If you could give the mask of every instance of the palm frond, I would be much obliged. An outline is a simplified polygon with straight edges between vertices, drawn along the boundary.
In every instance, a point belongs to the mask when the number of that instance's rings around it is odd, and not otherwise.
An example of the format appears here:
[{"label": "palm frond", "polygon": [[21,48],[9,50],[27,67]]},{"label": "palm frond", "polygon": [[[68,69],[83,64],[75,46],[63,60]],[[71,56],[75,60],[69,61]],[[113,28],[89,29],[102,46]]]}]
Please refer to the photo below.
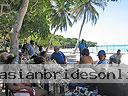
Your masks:
[{"label": "palm frond", "polygon": [[67,15],[67,21],[70,27],[72,27],[73,24],[69,17]]},{"label": "palm frond", "polygon": [[102,8],[104,10],[107,5],[106,0],[91,0],[91,3],[96,6]]}]

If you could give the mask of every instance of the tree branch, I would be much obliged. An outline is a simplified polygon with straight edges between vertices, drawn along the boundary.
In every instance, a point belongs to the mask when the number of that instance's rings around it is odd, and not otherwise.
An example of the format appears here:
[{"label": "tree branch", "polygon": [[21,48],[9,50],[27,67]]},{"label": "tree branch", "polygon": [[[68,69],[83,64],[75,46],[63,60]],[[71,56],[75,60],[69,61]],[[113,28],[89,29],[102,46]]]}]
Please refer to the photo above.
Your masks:
[{"label": "tree branch", "polygon": [[0,16],[4,15],[8,15],[12,13],[15,13],[17,11],[11,11],[6,13],[4,12],[0,13]]},{"label": "tree branch", "polygon": [[33,5],[32,6],[30,9],[30,11],[31,13],[33,8],[34,7],[38,4],[39,0],[37,0],[35,4]]}]

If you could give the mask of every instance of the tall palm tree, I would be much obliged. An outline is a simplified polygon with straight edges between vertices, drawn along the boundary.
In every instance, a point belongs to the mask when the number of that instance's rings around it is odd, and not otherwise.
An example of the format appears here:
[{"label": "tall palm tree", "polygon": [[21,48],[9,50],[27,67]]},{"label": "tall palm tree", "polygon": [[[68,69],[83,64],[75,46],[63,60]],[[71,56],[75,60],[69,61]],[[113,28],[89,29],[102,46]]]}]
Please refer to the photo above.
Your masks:
[{"label": "tall palm tree", "polygon": [[73,24],[70,19],[70,14],[68,12],[70,6],[67,6],[68,3],[70,3],[64,0],[51,0],[50,4],[51,2],[51,9],[48,10],[50,10],[48,15],[49,15],[50,20],[51,24],[51,29],[55,29],[54,30],[52,37],[50,38],[48,47],[46,49],[46,53],[47,53],[49,48],[50,48],[53,38],[56,32],[56,31],[60,29],[61,31],[66,30],[67,30],[67,26],[69,25],[70,26],[74,25]]},{"label": "tall palm tree", "polygon": [[81,26],[78,39],[76,44],[74,53],[76,53],[76,51],[78,47],[79,42],[81,35],[83,27],[86,21],[86,23],[87,23],[91,21],[92,21],[92,24],[96,24],[97,21],[99,17],[99,13],[97,12],[96,8],[98,8],[98,7],[104,10],[104,9],[106,5],[106,0],[75,0],[76,4],[72,11],[72,14],[74,14],[76,18],[76,20],[74,21],[80,20],[78,19],[82,17],[83,20]]}]

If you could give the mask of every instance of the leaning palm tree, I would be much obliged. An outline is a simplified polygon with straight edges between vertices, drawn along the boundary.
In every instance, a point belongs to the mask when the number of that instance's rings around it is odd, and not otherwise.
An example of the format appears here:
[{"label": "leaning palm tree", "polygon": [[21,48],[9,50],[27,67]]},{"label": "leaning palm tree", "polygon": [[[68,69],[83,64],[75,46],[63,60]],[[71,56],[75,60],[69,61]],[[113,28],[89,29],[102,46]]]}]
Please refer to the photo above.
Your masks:
[{"label": "leaning palm tree", "polygon": [[64,0],[51,0],[51,6],[49,7],[52,7],[48,10],[49,12],[48,17],[49,15],[48,19],[49,17],[51,24],[51,29],[53,30],[54,29],[53,35],[52,36],[49,41],[48,45],[46,49],[46,55],[50,47],[54,36],[56,32],[56,31],[60,29],[60,31],[67,30],[67,26],[70,25],[68,26],[72,26],[72,23],[70,19],[70,14],[68,13],[69,7],[70,6],[65,6],[69,3]]},{"label": "leaning palm tree", "polygon": [[106,5],[106,0],[76,0],[76,2],[75,0],[76,4],[72,11],[72,14],[74,14],[76,18],[76,21],[80,19],[79,18],[83,17],[82,18],[83,20],[81,26],[78,39],[75,47],[74,53],[76,53],[76,51],[78,47],[79,42],[81,35],[83,27],[86,21],[86,23],[87,23],[91,21],[92,21],[92,24],[96,24],[97,21],[99,17],[99,15],[96,9],[97,8],[99,7],[100,8],[104,10],[104,9]]}]

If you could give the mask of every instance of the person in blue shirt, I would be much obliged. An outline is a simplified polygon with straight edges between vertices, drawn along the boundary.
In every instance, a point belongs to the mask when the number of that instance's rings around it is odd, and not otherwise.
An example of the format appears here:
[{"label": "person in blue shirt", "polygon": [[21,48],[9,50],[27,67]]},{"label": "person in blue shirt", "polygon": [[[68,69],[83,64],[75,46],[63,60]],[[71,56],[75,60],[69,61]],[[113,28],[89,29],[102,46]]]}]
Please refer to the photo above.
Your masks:
[{"label": "person in blue shirt", "polygon": [[83,41],[85,40],[83,38],[79,45],[78,47],[79,47],[80,56],[81,56],[83,49],[88,48],[87,44]]},{"label": "person in blue shirt", "polygon": [[98,55],[99,60],[98,64],[108,64],[109,63],[106,59],[106,54],[104,50],[101,50],[99,51],[97,57]]},{"label": "person in blue shirt", "polygon": [[29,54],[31,57],[35,54],[34,45],[34,41],[32,40],[31,39],[30,44],[27,45],[27,49]]},{"label": "person in blue shirt", "polygon": [[51,58],[51,60],[55,60],[58,64],[65,64],[66,62],[66,58],[63,52],[59,51],[60,47],[56,46],[54,48],[54,53],[52,53]]}]

